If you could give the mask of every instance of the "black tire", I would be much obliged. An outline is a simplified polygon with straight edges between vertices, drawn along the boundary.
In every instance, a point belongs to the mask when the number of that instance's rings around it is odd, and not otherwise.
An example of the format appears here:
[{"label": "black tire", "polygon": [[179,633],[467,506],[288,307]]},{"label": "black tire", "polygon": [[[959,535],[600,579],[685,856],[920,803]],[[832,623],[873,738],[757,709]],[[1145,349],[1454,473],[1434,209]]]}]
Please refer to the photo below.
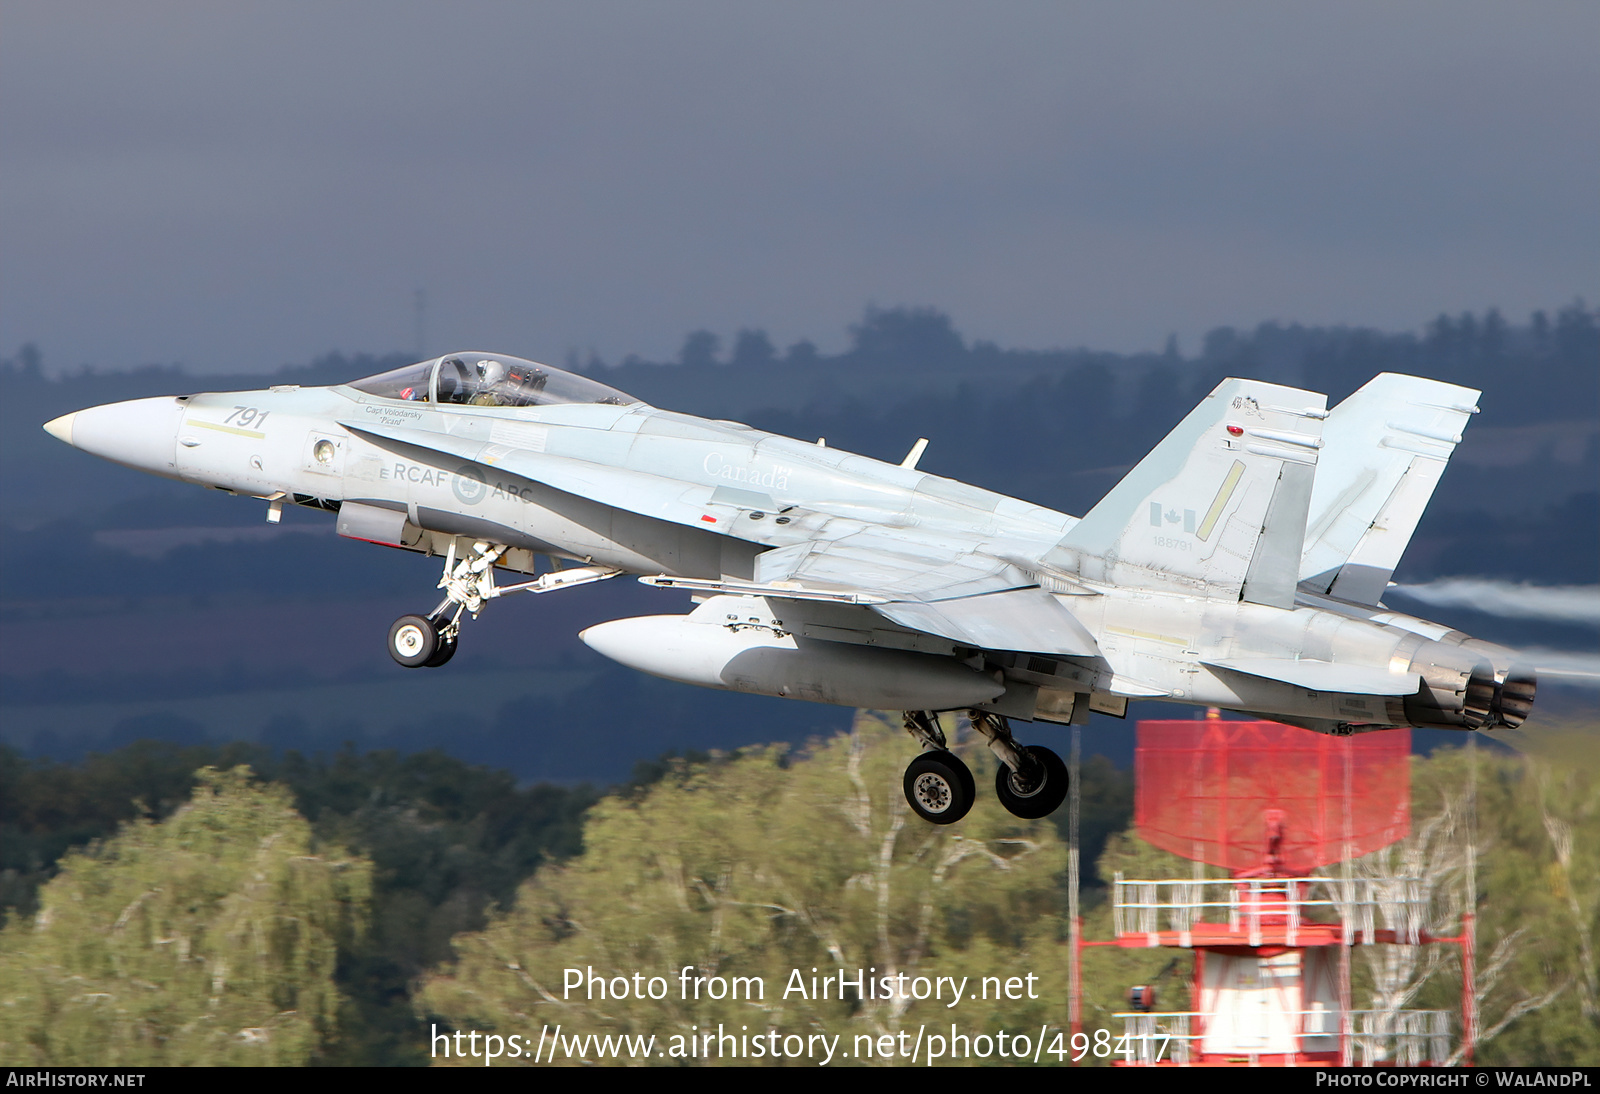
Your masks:
[{"label": "black tire", "polygon": [[396,620],[389,633],[388,649],[391,656],[398,664],[408,668],[425,667],[439,647],[439,635],[436,625],[428,618],[417,615],[406,615]]},{"label": "black tire", "polygon": [[1007,811],[1022,819],[1038,819],[1050,815],[1065,801],[1069,788],[1070,777],[1064,762],[1052,751],[1041,746],[1027,746],[1024,750],[1043,766],[1044,777],[1037,787],[1026,793],[1019,792],[1010,769],[1002,763],[996,773],[996,794]]},{"label": "black tire", "polygon": [[441,636],[436,649],[434,653],[425,664],[425,667],[435,668],[441,667],[450,661],[455,654],[458,644],[458,635],[453,635],[448,638]]},{"label": "black tire", "polygon": [[968,765],[958,757],[951,753],[950,758],[957,767],[964,784],[966,797],[969,802],[975,803],[977,796],[975,779]]},{"label": "black tire", "polygon": [[943,825],[952,824],[964,818],[970,810],[975,798],[975,781],[966,765],[952,753],[940,750],[925,752],[912,761],[906,770],[903,782],[905,796],[913,811],[926,822]]}]

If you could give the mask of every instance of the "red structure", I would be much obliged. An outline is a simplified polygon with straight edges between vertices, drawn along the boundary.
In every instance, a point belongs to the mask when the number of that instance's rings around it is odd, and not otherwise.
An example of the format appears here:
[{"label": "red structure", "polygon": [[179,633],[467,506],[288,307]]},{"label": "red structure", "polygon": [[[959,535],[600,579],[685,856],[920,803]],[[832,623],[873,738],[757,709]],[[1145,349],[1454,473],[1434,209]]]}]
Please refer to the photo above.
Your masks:
[{"label": "red structure", "polygon": [[1407,836],[1410,830],[1409,730],[1334,738],[1274,722],[1205,720],[1139,722],[1135,764],[1136,824],[1145,841],[1184,857],[1234,871],[1238,876],[1307,874],[1322,866],[1370,853]]},{"label": "red structure", "polygon": [[[1140,721],[1136,754],[1136,826],[1144,840],[1196,863],[1190,878],[1130,879],[1117,875],[1113,897],[1114,939],[1083,944],[1192,949],[1191,1012],[1156,1012],[1149,986],[1132,989],[1119,1063],[1153,1065],[1430,1064],[1448,1058],[1451,1020],[1444,1011],[1355,1010],[1350,997],[1350,961],[1354,946],[1468,941],[1429,937],[1422,929],[1426,901],[1419,879],[1354,874],[1351,863],[1410,834],[1409,731],[1335,738],[1272,722],[1224,721],[1213,713],[1204,721]],[[1229,877],[1204,877],[1201,864],[1224,868]]]}]

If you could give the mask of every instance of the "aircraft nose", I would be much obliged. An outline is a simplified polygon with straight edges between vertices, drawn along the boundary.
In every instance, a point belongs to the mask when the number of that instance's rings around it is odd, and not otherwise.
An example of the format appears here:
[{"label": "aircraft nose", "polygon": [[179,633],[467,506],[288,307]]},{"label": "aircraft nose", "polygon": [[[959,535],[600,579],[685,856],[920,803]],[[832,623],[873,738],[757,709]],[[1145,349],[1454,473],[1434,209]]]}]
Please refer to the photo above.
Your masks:
[{"label": "aircraft nose", "polygon": [[176,466],[177,433],[182,421],[183,407],[174,396],[133,400],[92,407],[55,418],[43,426],[54,437],[82,450],[137,469],[163,474],[172,474]]},{"label": "aircraft nose", "polygon": [[70,445],[73,443],[72,434],[74,420],[77,416],[77,412],[73,412],[48,421],[43,427],[45,431],[57,439]]}]

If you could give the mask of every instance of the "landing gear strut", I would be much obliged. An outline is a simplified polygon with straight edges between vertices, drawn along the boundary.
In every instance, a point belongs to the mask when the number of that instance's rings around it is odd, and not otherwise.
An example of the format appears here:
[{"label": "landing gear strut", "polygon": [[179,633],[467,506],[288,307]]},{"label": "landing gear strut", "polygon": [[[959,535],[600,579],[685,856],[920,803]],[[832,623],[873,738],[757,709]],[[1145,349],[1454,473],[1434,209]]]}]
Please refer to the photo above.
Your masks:
[{"label": "landing gear strut", "polygon": [[1060,806],[1068,794],[1069,776],[1065,765],[1054,752],[1041,746],[1020,746],[1012,736],[1008,721],[1002,716],[973,709],[968,713],[974,729],[986,738],[990,749],[1001,762],[996,774],[996,794],[1007,811],[1023,819],[1037,819],[1047,816]]},{"label": "landing gear strut", "polygon": [[407,615],[397,619],[390,629],[388,646],[391,657],[404,668],[439,667],[448,662],[456,652],[464,612],[476,618],[490,599],[516,592],[546,592],[609,578],[622,571],[613,568],[586,566],[548,572],[531,581],[509,586],[496,586],[493,566],[509,549],[507,545],[476,541],[468,557],[457,560],[456,540],[451,541],[438,587],[446,592],[445,598],[427,615]]}]

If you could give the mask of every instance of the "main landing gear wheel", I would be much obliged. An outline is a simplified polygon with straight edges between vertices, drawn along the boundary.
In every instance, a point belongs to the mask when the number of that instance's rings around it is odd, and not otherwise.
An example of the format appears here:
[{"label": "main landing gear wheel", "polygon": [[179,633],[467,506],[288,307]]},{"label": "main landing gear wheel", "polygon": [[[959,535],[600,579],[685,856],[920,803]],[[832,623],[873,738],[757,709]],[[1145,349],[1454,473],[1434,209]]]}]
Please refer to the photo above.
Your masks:
[{"label": "main landing gear wheel", "polygon": [[1037,819],[1047,816],[1058,808],[1066,798],[1069,786],[1069,773],[1063,761],[1052,751],[1041,746],[1026,746],[1025,751],[1036,761],[1040,776],[1034,785],[1029,786],[1021,782],[1008,766],[1001,764],[996,773],[996,793],[1003,807],[1018,818]]},{"label": "main landing gear wheel", "polygon": [[[407,615],[397,619],[390,629],[388,646],[391,657],[402,666],[409,668],[423,667],[434,663],[433,659],[441,650],[441,641],[437,625],[429,618],[417,615]],[[447,647],[451,652],[444,655],[446,660],[453,652],[454,642]]]},{"label": "main landing gear wheel", "polygon": [[919,755],[907,768],[904,778],[904,790],[906,798],[913,811],[925,821],[942,825],[955,823],[967,815],[975,799],[975,780],[964,762],[948,751],[934,750]]}]

